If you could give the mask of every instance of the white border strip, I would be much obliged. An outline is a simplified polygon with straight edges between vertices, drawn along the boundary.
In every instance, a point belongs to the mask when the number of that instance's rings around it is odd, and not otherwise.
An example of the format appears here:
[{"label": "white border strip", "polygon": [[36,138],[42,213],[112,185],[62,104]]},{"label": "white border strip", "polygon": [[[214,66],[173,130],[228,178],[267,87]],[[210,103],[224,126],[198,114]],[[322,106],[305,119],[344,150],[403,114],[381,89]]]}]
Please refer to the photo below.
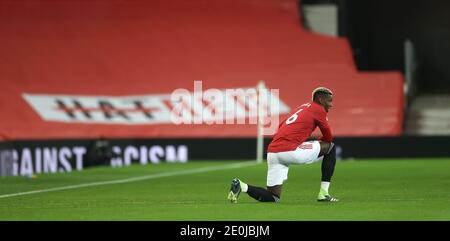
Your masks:
[{"label": "white border strip", "polygon": [[76,189],[88,187],[109,185],[118,184],[128,183],[133,182],[153,179],[165,177],[169,177],[176,176],[192,174],[209,172],[211,171],[231,169],[244,167],[249,166],[256,165],[257,163],[253,161],[249,162],[229,164],[218,166],[201,168],[189,170],[169,172],[148,175],[116,180],[105,181],[89,183],[74,185],[45,189],[36,190],[24,192],[15,193],[0,195],[0,199],[5,198],[20,196],[42,193]]}]

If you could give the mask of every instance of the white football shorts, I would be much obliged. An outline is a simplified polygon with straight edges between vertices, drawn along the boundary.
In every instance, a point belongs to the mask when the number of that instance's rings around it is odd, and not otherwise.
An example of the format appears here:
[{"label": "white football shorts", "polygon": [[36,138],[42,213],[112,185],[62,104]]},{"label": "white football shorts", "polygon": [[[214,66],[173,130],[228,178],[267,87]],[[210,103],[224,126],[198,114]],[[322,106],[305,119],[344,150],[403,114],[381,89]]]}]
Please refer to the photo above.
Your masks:
[{"label": "white football shorts", "polygon": [[269,187],[277,185],[282,185],[284,181],[288,179],[288,172],[290,164],[310,164],[322,160],[324,156],[318,157],[320,153],[320,145],[319,141],[309,141],[303,143],[294,150],[290,151],[274,153],[268,153],[267,156],[268,171],[267,174],[267,186]]}]

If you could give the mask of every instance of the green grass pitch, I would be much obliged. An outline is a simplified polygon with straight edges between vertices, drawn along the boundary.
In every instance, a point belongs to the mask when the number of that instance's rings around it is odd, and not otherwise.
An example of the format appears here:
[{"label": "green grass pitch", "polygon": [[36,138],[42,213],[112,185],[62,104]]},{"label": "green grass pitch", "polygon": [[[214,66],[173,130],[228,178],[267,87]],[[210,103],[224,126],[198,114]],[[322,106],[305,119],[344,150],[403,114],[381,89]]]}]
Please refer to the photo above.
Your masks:
[{"label": "green grass pitch", "polygon": [[[0,220],[450,220],[450,159],[399,159],[397,160],[359,160],[338,162],[329,192],[341,199],[340,203],[320,203],[316,201],[320,180],[320,163],[290,167],[289,179],[284,185],[281,203],[259,203],[242,192],[238,204],[232,204],[226,199],[231,179],[237,177],[250,184],[265,186],[266,163],[243,166],[239,168],[230,168],[234,161],[201,161],[182,164],[135,165],[120,168],[100,167],[64,174],[39,175],[35,180],[22,177],[0,177]],[[118,180],[151,175],[160,175],[149,179],[103,185],[93,186],[7,197],[6,194],[17,193],[90,183],[101,183],[105,181]]]}]

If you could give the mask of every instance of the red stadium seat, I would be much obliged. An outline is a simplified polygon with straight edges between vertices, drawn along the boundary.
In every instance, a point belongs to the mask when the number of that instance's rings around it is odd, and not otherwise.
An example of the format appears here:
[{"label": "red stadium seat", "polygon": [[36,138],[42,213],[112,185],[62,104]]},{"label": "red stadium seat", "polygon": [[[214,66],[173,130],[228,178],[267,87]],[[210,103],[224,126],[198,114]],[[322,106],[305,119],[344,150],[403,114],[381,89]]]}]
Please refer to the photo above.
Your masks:
[{"label": "red stadium seat", "polygon": [[256,135],[255,125],[174,125],[169,123],[136,125],[68,123],[42,119],[24,98],[24,93],[29,94],[107,96],[134,96],[170,93],[177,88],[193,89],[193,80],[203,80],[203,88],[235,88],[255,86],[259,80],[264,80],[269,88],[280,89],[280,99],[292,109],[310,99],[311,89],[320,86],[327,86],[335,92],[335,106],[329,117],[335,136],[393,136],[402,134],[403,112],[403,76],[398,72],[357,72],[348,41],[344,38],[332,38],[306,31],[299,23],[296,0],[206,0],[101,1],[45,1],[32,0],[0,3],[0,82],[2,88],[0,98],[0,138],[6,140],[64,138],[133,137],[248,137]]}]

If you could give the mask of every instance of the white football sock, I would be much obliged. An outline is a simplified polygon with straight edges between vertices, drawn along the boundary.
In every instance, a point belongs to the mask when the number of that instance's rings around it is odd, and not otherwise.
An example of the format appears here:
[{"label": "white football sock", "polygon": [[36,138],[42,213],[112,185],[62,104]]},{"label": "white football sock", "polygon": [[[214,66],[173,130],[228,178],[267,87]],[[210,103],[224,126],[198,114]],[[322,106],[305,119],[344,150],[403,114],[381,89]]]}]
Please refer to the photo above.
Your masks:
[{"label": "white football sock", "polygon": [[322,181],[321,184],[321,188],[327,193],[328,193],[328,189],[330,184],[330,182],[326,182]]},{"label": "white football sock", "polygon": [[248,189],[248,185],[246,183],[240,182],[241,190],[242,192],[246,193]]}]

